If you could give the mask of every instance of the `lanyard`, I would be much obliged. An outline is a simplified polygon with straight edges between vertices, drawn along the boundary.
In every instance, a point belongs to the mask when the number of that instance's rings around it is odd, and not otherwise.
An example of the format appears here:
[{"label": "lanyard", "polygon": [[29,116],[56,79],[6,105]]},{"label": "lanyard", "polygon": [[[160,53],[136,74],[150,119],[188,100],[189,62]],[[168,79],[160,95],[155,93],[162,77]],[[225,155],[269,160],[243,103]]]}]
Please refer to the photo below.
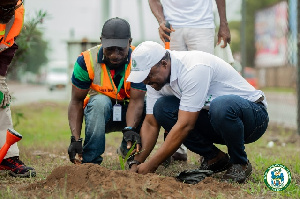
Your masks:
[{"label": "lanyard", "polygon": [[[127,68],[128,64],[125,65],[125,70],[123,75],[122,76],[121,80],[120,80],[116,94],[116,105],[117,103],[117,96],[122,87],[122,86],[124,82],[125,75]],[[106,69],[109,74],[109,78],[113,89],[115,93],[115,88],[111,75],[109,68],[106,66]]]}]

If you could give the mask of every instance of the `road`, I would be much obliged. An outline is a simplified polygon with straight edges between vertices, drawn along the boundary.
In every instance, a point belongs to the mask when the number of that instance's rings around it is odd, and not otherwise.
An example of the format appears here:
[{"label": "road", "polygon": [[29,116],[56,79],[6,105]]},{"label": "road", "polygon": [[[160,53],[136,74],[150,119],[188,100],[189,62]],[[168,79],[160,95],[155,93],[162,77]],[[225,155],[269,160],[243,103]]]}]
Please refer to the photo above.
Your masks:
[{"label": "road", "polygon": [[[46,86],[42,85],[19,84],[13,83],[8,83],[9,88],[11,93],[12,93],[13,99],[12,105],[20,105],[35,102],[48,100],[46,101],[59,101],[64,102],[62,101],[68,102],[70,99],[70,88],[68,87],[65,89],[59,90],[49,91]],[[297,116],[297,103],[296,94],[290,93],[277,93],[272,92],[268,93],[265,93],[267,97],[268,105],[268,111],[270,119],[270,123],[276,124],[287,127],[292,128],[297,128],[297,122],[296,124]]]},{"label": "road", "polygon": [[69,88],[60,89],[60,90],[49,91],[49,89],[44,85],[37,85],[25,84],[13,83],[9,82],[8,85],[10,91],[12,96],[12,106],[15,105],[22,105],[34,102],[45,101],[52,101],[65,102],[69,101],[70,97],[70,92],[68,92]]},{"label": "road", "polygon": [[279,93],[272,92],[268,93],[265,93],[267,98],[268,106],[268,111],[271,124],[272,123],[278,124],[278,125],[290,128],[296,129],[297,127],[297,98],[296,94],[292,93]]}]

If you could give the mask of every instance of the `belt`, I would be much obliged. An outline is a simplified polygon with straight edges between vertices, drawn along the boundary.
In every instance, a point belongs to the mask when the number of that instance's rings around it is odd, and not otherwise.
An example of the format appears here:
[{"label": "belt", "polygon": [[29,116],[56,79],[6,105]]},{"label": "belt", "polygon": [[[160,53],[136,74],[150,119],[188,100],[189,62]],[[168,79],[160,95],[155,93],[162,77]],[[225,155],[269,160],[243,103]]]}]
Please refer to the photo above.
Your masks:
[{"label": "belt", "polygon": [[264,96],[262,96],[257,100],[256,99],[255,103],[260,104],[264,106],[265,105],[261,102],[264,100]]},{"label": "belt", "polygon": [[261,96],[260,98],[255,101],[255,103],[259,103],[263,101],[264,100],[264,96]]}]

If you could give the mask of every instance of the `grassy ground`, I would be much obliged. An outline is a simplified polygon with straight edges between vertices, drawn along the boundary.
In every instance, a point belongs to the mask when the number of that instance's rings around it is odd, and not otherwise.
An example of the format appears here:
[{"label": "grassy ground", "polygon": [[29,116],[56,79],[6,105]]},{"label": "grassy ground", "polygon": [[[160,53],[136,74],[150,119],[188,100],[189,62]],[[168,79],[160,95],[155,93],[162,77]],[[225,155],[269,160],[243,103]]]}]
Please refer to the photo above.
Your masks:
[{"label": "grassy ground", "polygon": [[[37,103],[26,106],[14,107],[12,109],[14,121],[18,123],[14,128],[23,135],[23,139],[18,143],[21,151],[21,159],[28,165],[34,166],[37,171],[37,177],[30,179],[21,179],[13,178],[2,173],[0,176],[0,198],[26,198],[18,194],[18,189],[26,185],[46,179],[53,169],[59,166],[70,164],[67,155],[67,149],[69,145],[70,134],[67,117],[67,104],[62,103],[45,102],[41,103]],[[253,172],[247,183],[239,185],[233,185],[240,188],[241,198],[247,194],[251,194],[255,198],[300,198],[300,139],[295,130],[290,130],[277,127],[269,127],[266,133],[261,139],[254,143],[246,145],[246,149],[249,159],[254,167]],[[263,176],[266,169],[270,166],[276,163],[284,164],[291,171],[292,177],[292,182],[286,190],[279,192],[275,192],[268,189],[264,183]],[[106,135],[106,149],[102,166],[114,170],[120,170],[119,160],[115,153],[116,149],[119,145],[123,135],[117,131]],[[159,167],[157,174],[165,176],[174,176],[179,172],[186,169],[191,169],[199,167],[199,156],[189,151],[187,163],[173,163],[167,168]],[[66,194],[62,192],[56,194],[61,198],[65,198]],[[157,148],[163,140],[161,136],[158,143]],[[275,143],[273,147],[267,146],[271,142]],[[224,151],[226,151],[225,146],[218,146]],[[221,192],[219,198],[226,198]],[[221,177],[216,174],[216,178]]]}]

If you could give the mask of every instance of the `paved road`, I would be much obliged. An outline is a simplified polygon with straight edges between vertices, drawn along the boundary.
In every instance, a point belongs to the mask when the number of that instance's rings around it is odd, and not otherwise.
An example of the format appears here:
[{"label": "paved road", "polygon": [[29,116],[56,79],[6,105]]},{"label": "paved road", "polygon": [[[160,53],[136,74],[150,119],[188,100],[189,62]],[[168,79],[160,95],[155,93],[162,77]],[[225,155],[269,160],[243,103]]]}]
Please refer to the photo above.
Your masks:
[{"label": "paved road", "polygon": [[[291,93],[266,93],[268,104],[268,110],[271,123],[282,125],[291,128],[297,128],[296,118],[297,120],[297,102],[296,95]],[[29,85],[24,84],[8,83],[8,85],[14,99],[12,105],[20,105],[28,103],[42,101],[46,100],[57,101],[64,101],[68,102],[70,98],[70,89],[69,87],[65,89],[59,90],[49,91],[46,86],[40,85]]]},{"label": "paved road", "polygon": [[267,97],[268,105],[268,111],[270,119],[270,122],[278,124],[286,127],[293,128],[297,128],[297,98],[296,94],[290,93],[265,93]]},{"label": "paved road", "polygon": [[8,86],[10,91],[12,95],[13,100],[12,105],[21,105],[34,102],[45,101],[61,101],[61,102],[65,101],[69,101],[70,97],[70,92],[68,92],[69,88],[60,89],[60,90],[49,91],[49,90],[46,86],[42,85],[38,85],[24,84],[10,83],[9,81]]}]

